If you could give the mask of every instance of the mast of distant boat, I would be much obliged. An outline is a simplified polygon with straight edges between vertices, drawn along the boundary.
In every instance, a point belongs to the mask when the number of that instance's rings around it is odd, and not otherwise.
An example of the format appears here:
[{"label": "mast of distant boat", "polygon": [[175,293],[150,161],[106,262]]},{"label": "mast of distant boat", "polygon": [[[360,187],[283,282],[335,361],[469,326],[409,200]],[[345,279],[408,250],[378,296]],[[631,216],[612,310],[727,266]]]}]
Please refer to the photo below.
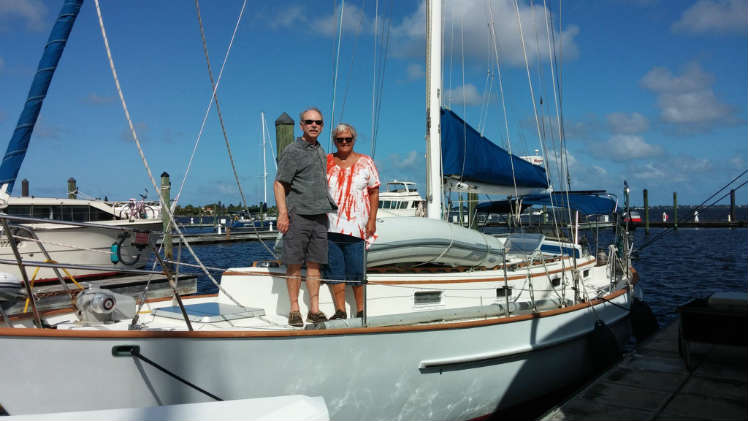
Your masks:
[{"label": "mast of distant boat", "polygon": [[442,73],[441,28],[441,1],[429,0],[428,5],[427,42],[427,154],[426,162],[427,166],[427,217],[433,219],[442,219],[441,132],[441,83]]}]

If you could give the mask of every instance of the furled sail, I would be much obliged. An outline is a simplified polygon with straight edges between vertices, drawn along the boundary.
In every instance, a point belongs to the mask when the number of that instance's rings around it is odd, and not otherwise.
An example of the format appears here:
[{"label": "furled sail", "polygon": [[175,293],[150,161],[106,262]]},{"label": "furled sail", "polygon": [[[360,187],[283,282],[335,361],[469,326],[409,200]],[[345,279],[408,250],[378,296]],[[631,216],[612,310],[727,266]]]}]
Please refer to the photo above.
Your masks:
[{"label": "furled sail", "polygon": [[617,207],[617,199],[614,195],[601,191],[560,191],[549,194],[538,194],[525,196],[521,198],[523,204],[560,207],[578,210],[582,213],[588,215],[607,215],[613,213]]},{"label": "furled sail", "polygon": [[542,167],[532,164],[517,156],[512,155],[483,136],[453,112],[442,108],[441,113],[441,136],[443,173],[445,177],[458,180],[467,183],[475,182],[483,185],[504,186],[516,186],[524,190],[529,189],[543,190],[549,188],[545,171]]},{"label": "furled sail", "polygon": [[42,57],[40,61],[25,104],[12,137],[9,143],[0,168],[0,186],[7,184],[6,194],[11,192],[27,150],[30,138],[52,78],[83,0],[66,0],[51,32]]}]

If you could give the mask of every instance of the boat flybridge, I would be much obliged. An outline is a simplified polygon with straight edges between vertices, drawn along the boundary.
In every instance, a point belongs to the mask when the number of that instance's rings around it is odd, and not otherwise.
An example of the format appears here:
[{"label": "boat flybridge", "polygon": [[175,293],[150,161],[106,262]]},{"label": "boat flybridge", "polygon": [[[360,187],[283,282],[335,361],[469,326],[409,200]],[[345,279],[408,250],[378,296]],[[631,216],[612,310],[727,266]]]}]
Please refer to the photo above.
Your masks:
[{"label": "boat flybridge", "polygon": [[385,184],[385,188],[379,192],[379,203],[377,216],[384,218],[396,216],[424,216],[425,211],[424,206],[425,202],[418,192],[415,182],[394,180]]}]

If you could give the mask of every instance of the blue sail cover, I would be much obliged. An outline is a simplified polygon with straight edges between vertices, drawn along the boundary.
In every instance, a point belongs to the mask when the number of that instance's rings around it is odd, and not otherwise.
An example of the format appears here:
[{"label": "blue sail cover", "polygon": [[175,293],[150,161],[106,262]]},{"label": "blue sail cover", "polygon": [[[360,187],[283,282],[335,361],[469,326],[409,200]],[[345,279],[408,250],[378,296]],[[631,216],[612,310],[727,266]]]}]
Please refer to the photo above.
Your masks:
[{"label": "blue sail cover", "polygon": [[561,191],[548,194],[541,194],[527,195],[522,197],[522,203],[534,205],[561,207],[565,208],[570,207],[584,214],[591,215],[605,215],[610,214],[617,209],[617,200],[614,195],[603,192],[568,192],[568,206],[567,203],[567,192]]},{"label": "blue sail cover", "polygon": [[11,193],[14,184],[27,150],[31,135],[52,78],[83,0],[66,0],[51,32],[42,57],[40,61],[25,104],[12,137],[9,143],[0,168],[0,186],[8,183],[7,194]]},{"label": "blue sail cover", "polygon": [[[464,181],[472,181],[493,185],[514,186],[513,172],[515,176],[517,187],[538,188],[548,188],[545,170],[509,153],[483,136],[453,112],[441,108],[442,156],[443,173],[445,177],[455,176]],[[514,169],[512,172],[512,161]]]}]

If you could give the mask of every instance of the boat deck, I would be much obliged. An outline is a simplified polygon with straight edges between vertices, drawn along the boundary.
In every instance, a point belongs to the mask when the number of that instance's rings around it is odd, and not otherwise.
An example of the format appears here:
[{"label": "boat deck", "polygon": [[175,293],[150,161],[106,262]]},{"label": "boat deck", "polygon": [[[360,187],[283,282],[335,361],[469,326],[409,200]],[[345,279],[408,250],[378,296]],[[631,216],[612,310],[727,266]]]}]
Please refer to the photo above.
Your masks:
[{"label": "boat deck", "polygon": [[702,419],[725,420],[745,420],[748,414],[747,360],[745,347],[691,343],[691,352],[695,368],[690,372],[678,353],[678,336],[679,320],[675,320],[637,348],[637,350],[570,399],[540,419],[544,421],[581,420],[691,420]]}]

